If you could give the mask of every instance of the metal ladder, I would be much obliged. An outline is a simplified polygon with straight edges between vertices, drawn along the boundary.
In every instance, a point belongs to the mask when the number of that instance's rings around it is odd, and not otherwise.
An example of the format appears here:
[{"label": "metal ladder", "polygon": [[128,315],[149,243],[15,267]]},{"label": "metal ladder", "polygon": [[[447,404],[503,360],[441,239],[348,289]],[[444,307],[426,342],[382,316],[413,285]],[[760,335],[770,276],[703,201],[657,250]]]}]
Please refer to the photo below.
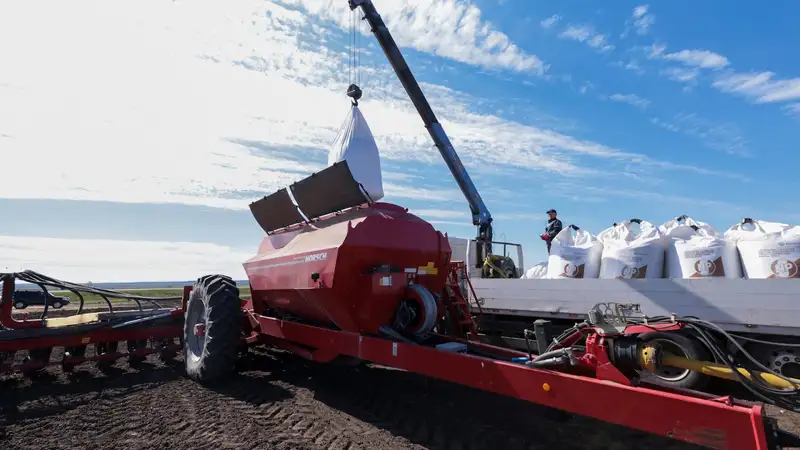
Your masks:
[{"label": "metal ladder", "polygon": [[[462,278],[468,288],[467,296],[477,299],[474,289],[469,279],[466,264],[460,261],[451,262],[449,267],[445,292],[443,299],[444,305],[450,317],[450,323],[453,327],[456,334],[467,339],[478,339],[478,326],[476,318],[471,314],[469,302],[465,296],[462,286],[459,282]],[[481,308],[480,304],[476,301],[477,306],[480,314]]]}]

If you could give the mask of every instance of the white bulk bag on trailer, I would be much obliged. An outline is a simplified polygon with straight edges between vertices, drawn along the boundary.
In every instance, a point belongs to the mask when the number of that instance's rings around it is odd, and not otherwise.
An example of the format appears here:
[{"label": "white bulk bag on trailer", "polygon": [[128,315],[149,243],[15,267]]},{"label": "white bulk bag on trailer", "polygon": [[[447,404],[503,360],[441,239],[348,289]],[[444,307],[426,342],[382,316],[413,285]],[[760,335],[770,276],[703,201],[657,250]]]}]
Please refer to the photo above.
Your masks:
[{"label": "white bulk bag on trailer", "polygon": [[[664,266],[664,248],[663,237],[658,228],[649,222],[634,219],[622,222],[605,230],[598,235],[598,239],[603,245],[599,278],[607,279],[662,278]],[[641,229],[638,234],[633,232],[632,223],[639,223]]]},{"label": "white bulk bag on trailer", "polygon": [[558,233],[551,242],[550,254],[547,267],[547,278],[553,279],[566,278],[597,278],[599,274],[603,245],[594,235],[573,225],[571,225]]},{"label": "white bulk bag on trailer", "polygon": [[709,224],[697,221],[685,216],[681,216],[660,226],[659,229],[663,235],[666,249],[665,260],[667,278],[698,278],[715,277],[742,278],[741,263],[735,243],[725,240],[719,232]]},{"label": "white bulk bag on trailer", "polygon": [[357,106],[353,104],[330,149],[328,157],[328,165],[345,160],[356,182],[360,183],[369,196],[374,201],[379,201],[384,195],[382,184],[382,176],[379,152],[375,141],[367,122]]},{"label": "white bulk bag on trailer", "polygon": [[741,259],[745,277],[751,279],[778,278],[800,278],[800,227],[779,223],[745,219],[740,223],[733,226],[725,233],[725,238],[730,241],[736,243]]},{"label": "white bulk bag on trailer", "polygon": [[693,218],[684,215],[679,216],[672,220],[666,222],[658,227],[666,242],[673,238],[688,240],[694,236],[701,230],[706,234],[721,237],[720,233],[711,225],[707,223],[694,220]]},{"label": "white bulk bag on trailer", "polygon": [[532,267],[525,272],[520,278],[523,279],[541,279],[546,277],[548,264],[547,262],[542,262]]}]

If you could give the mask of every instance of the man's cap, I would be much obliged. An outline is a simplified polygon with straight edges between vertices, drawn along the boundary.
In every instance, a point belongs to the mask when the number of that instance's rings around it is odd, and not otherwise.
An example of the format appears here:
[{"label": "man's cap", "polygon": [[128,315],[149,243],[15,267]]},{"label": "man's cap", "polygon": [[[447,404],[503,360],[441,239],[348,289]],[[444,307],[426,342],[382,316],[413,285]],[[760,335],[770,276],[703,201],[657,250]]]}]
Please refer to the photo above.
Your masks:
[{"label": "man's cap", "polygon": [[557,214],[557,213],[555,209],[551,209],[546,212],[548,214],[552,213]]}]

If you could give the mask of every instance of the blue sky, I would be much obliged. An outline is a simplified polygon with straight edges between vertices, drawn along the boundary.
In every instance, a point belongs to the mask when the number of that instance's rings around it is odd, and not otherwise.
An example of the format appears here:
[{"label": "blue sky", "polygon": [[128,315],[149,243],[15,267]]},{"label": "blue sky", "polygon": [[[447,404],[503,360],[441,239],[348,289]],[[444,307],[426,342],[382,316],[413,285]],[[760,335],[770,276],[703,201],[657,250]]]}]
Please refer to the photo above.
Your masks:
[{"label": "blue sky", "polygon": [[[0,268],[30,268],[77,281],[172,280],[220,271],[243,277],[240,261],[254,253],[263,233],[247,211],[249,202],[324,167],[329,147],[347,111],[349,9],[345,0],[311,0],[166,2],[151,0],[124,8],[104,2],[52,3],[44,17],[38,7],[19,2],[0,5],[0,149],[6,169],[0,179]],[[496,0],[387,0],[375,2],[495,218],[495,237],[524,244],[527,266],[545,259],[544,245],[538,240],[547,208],[557,208],[563,221],[597,233],[614,222],[637,216],[657,224],[685,213],[724,230],[745,216],[789,223],[800,221],[793,194],[798,190],[796,145],[800,131],[800,61],[793,56],[800,45],[797,2],[775,1],[768,8],[747,2],[635,2]],[[406,206],[451,235],[473,237],[467,205],[381,51],[363,24],[360,29],[362,110],[380,147],[386,200]]]}]

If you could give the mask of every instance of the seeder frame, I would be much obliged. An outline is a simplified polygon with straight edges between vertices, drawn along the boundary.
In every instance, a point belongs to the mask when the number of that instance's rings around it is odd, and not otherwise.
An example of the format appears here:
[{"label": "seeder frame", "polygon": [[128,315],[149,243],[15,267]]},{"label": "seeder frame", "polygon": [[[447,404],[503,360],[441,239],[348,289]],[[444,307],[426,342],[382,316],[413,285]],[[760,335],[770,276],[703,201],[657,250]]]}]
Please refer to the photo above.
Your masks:
[{"label": "seeder frame", "polygon": [[[107,315],[110,320],[95,320],[101,316],[90,313],[82,314],[83,303],[76,314],[67,318],[75,321],[67,326],[50,326],[46,316],[47,306],[41,318],[19,320],[13,317],[13,294],[15,290],[17,274],[0,274],[2,285],[0,296],[0,373],[15,371],[31,373],[50,365],[60,364],[68,372],[80,363],[92,361],[110,363],[123,357],[128,357],[130,363],[135,364],[150,354],[157,353],[166,360],[173,357],[182,349],[183,319],[186,301],[191,286],[184,287],[181,304],[174,308],[149,311],[142,309],[140,301],[138,311],[114,312],[112,307]],[[63,359],[51,361],[50,354],[54,347],[63,347],[65,351]],[[28,350],[29,354],[27,361],[16,365],[14,358],[15,352]],[[86,347],[92,344],[105,346],[103,353],[96,351],[93,356],[86,356]],[[127,352],[119,352],[116,345],[123,340],[128,343]],[[43,290],[51,282],[38,283]],[[94,319],[81,322],[82,317]],[[74,286],[68,290],[76,291]],[[147,298],[134,296],[141,300]],[[153,341],[149,347],[147,341]]]},{"label": "seeder frame", "polygon": [[[764,450],[777,448],[768,438],[777,435],[774,421],[766,417],[762,406],[725,397],[718,398],[698,393],[672,393],[641,387],[635,387],[599,379],[548,370],[537,369],[491,357],[458,353],[308,325],[265,316],[246,310],[246,320],[250,325],[249,342],[264,342],[293,352],[313,361],[328,362],[340,355],[347,356],[507,396],[655,434],[711,448],[738,450]],[[437,341],[463,343],[473,349],[503,357],[527,357],[525,353],[437,334]]]}]

